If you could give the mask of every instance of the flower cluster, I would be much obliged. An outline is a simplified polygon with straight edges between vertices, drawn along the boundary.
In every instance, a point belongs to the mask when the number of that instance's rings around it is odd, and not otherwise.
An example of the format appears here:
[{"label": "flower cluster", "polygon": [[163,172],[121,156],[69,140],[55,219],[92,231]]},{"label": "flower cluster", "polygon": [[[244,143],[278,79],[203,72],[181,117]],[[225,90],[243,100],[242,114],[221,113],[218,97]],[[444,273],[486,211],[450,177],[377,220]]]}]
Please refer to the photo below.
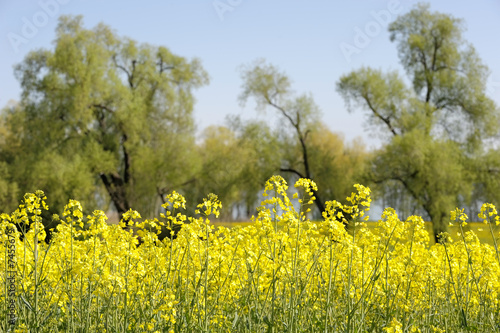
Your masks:
[{"label": "flower cluster", "polygon": [[[481,243],[473,232],[461,229],[462,241],[430,245],[424,222],[420,216],[411,216],[403,222],[392,208],[385,209],[375,228],[368,228],[364,221],[371,202],[369,188],[357,184],[346,206],[334,200],[326,203],[322,221],[309,221],[307,211],[315,199],[316,183],[306,179],[296,181],[300,210],[294,207],[293,200],[288,197],[288,185],[282,177],[274,176],[265,185],[264,200],[250,225],[232,228],[214,227],[209,216],[218,216],[221,204],[216,195],[210,194],[197,207],[198,217],[187,217],[184,212],[187,201],[176,191],[165,198],[164,211],[158,219],[145,219],[133,209],[124,214],[119,225],[108,225],[106,215],[98,210],[85,217],[80,203],[70,200],[49,244],[43,242],[42,210],[47,209],[44,193],[27,194],[15,213],[0,215],[0,237],[5,240],[5,230],[16,225],[28,226],[15,234],[19,286],[16,308],[18,318],[15,329],[27,331],[42,327],[47,331],[210,332],[264,332],[343,331],[378,332],[497,331],[500,327],[500,261],[495,227],[499,220],[495,206],[484,204],[480,216],[491,228],[493,245]],[[454,210],[449,221],[463,228],[468,218],[462,210]],[[157,235],[164,228],[171,230],[180,225],[175,236],[159,241]],[[5,286],[6,258],[2,255],[0,259],[0,281]],[[3,316],[0,320],[0,332],[11,329]],[[0,306],[5,309],[5,289],[0,289]],[[0,251],[7,250],[3,241]]]}]

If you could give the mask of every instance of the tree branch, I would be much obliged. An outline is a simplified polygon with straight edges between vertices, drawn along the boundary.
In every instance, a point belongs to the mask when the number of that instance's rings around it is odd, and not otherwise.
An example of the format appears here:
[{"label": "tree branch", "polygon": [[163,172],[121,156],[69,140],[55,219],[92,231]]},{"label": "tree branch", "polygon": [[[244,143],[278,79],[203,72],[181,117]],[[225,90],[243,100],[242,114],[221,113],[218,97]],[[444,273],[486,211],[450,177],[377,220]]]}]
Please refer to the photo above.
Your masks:
[{"label": "tree branch", "polygon": [[291,117],[283,108],[276,104],[266,95],[267,96],[264,96],[268,104],[272,106],[281,112],[290,122],[295,128],[298,128],[298,124],[295,123]]},{"label": "tree branch", "polygon": [[130,72],[123,66],[119,64],[118,63],[116,59],[116,53],[112,58],[115,65],[115,66],[123,71],[124,71],[127,76],[127,80],[129,84],[129,87],[133,90],[135,89],[133,81],[134,79],[134,74],[136,67],[136,63],[138,62],[134,59],[133,61],[132,59],[132,71]]},{"label": "tree branch", "polygon": [[[323,201],[322,202],[317,191],[313,190],[312,189],[313,194],[315,197],[316,198],[315,203],[320,212],[321,213],[323,213],[325,211],[325,207]],[[305,177],[298,171],[294,169],[290,168],[280,168],[280,171],[283,172],[288,172],[293,173],[300,177],[301,178],[308,178],[306,177]]]},{"label": "tree branch", "polygon": [[288,168],[280,168],[280,171],[283,172],[288,172],[293,173],[300,177],[301,178],[307,178],[298,171],[294,169]]},{"label": "tree branch", "polygon": [[368,106],[373,113],[388,126],[389,130],[391,131],[394,136],[397,136],[398,134],[390,122],[390,117],[386,118],[381,115],[374,107],[370,101],[370,100],[366,94],[363,94],[362,96],[365,100],[366,101]]},{"label": "tree branch", "polygon": [[158,63],[157,64],[159,68],[158,72],[160,73],[158,74],[162,74],[164,71],[173,69],[176,67],[174,66],[169,66],[163,67],[164,63],[163,59],[160,55]]},{"label": "tree branch", "polygon": [[102,104],[93,104],[89,107],[99,108],[103,110],[107,111],[111,113],[114,113],[115,111],[108,107]]}]

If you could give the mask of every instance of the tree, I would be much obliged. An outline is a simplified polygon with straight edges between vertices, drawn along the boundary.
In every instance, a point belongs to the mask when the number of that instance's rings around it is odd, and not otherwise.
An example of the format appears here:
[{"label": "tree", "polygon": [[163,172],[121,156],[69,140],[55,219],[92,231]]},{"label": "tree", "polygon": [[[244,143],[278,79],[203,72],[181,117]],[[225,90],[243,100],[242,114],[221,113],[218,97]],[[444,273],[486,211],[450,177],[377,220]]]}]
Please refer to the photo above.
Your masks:
[{"label": "tree", "polygon": [[158,47],[119,37],[107,26],[100,24],[92,30],[84,29],[81,17],[62,17],[58,25],[54,50],[34,50],[16,68],[15,72],[22,85],[22,100],[16,113],[17,129],[12,135],[20,142],[23,154],[11,159],[13,168],[21,171],[26,180],[20,190],[45,189],[53,200],[66,201],[69,197],[100,205],[110,200],[121,215],[132,207],[139,210],[153,212],[159,205],[150,204],[161,200],[166,192],[189,181],[191,171],[196,169],[194,155],[193,90],[208,83],[208,76],[197,59],[189,61],[172,53],[164,46]]},{"label": "tree", "polygon": [[[249,151],[249,160],[239,162],[244,165],[238,181],[240,188],[240,202],[238,215],[242,218],[250,218],[257,207],[260,203],[261,198],[260,194],[265,186],[266,181],[278,172],[280,168],[282,157],[281,143],[278,134],[277,130],[272,130],[266,122],[254,120],[243,121],[238,117],[229,117],[227,126],[235,132],[239,142],[239,149],[245,148]],[[243,207],[244,211],[240,212]]]},{"label": "tree", "polygon": [[15,152],[19,152],[19,142],[11,136],[13,122],[9,118],[10,114],[9,110],[15,110],[19,106],[11,100],[0,115],[0,206],[5,212],[14,211],[17,207],[20,193],[19,185],[15,179],[14,181],[12,174],[14,170],[9,167],[15,157]]},{"label": "tree", "polygon": [[[311,97],[305,94],[295,98],[291,98],[292,93],[291,88],[291,83],[288,77],[274,66],[267,64],[262,60],[258,60],[254,64],[244,68],[242,72],[243,86],[243,91],[239,98],[243,106],[251,96],[256,100],[258,110],[265,110],[268,106],[277,111],[289,127],[293,130],[295,138],[300,145],[300,166],[285,165],[280,168],[280,171],[292,173],[302,178],[313,179],[308,154],[308,147],[307,143],[309,134],[318,121],[319,115],[319,110]],[[315,202],[320,212],[324,212],[324,204],[321,200],[317,191],[313,191],[316,198]]]},{"label": "tree", "polygon": [[435,238],[438,242],[439,234],[447,230],[447,216],[456,204],[468,197],[475,179],[472,161],[483,154],[483,141],[498,132],[498,111],[493,101],[486,96],[485,84],[488,72],[471,45],[462,39],[464,29],[462,21],[445,14],[430,11],[428,5],[419,4],[408,13],[397,18],[389,27],[391,41],[396,42],[400,61],[411,82],[409,88],[397,72],[384,73],[370,68],[363,68],[341,77],[336,89],[344,98],[351,111],[355,105],[368,111],[370,125],[385,131],[386,145],[378,152],[374,162],[374,180],[378,182],[397,181],[407,190],[432,220]]},{"label": "tree", "polygon": [[210,126],[204,130],[198,153],[201,159],[201,167],[195,175],[195,181],[183,191],[190,202],[200,202],[209,193],[216,193],[223,204],[220,217],[225,220],[234,221],[235,216],[239,219],[248,219],[256,205],[258,194],[264,187],[266,181],[279,170],[279,149],[276,149],[277,140],[266,124],[262,122],[252,121],[244,122],[236,116],[228,120],[228,126]]},{"label": "tree", "polygon": [[319,190],[313,191],[316,198],[315,202],[320,214],[324,211],[324,202],[321,198],[339,199],[339,201],[351,193],[353,184],[363,173],[366,156],[361,142],[353,143],[352,148],[345,145],[342,138],[328,130],[320,121],[320,111],[311,96],[307,94],[294,97],[291,88],[291,83],[288,77],[274,66],[261,60],[243,69],[242,75],[243,82],[243,90],[239,100],[244,104],[251,96],[256,100],[258,110],[263,110],[269,107],[275,110],[283,121],[281,128],[281,164],[279,171],[287,173],[296,177],[312,179],[317,182]]},{"label": "tree", "polygon": [[349,203],[344,199],[352,193],[354,184],[359,183],[367,184],[366,171],[367,163],[370,156],[366,151],[365,146],[360,138],[356,139],[351,142],[346,142],[341,134],[331,132],[324,124],[320,123],[311,131],[309,143],[309,152],[308,156],[310,161],[311,171],[318,186],[318,191],[321,197],[329,200],[334,199],[345,204]]},{"label": "tree", "polygon": [[476,170],[475,174],[476,178],[471,196],[471,204],[469,208],[469,216],[477,216],[480,212],[482,204],[486,202],[493,203],[496,207],[500,207],[500,152],[498,148],[492,147],[488,147],[485,153],[477,159],[473,160],[470,169]]},{"label": "tree", "polygon": [[224,205],[222,209],[220,218],[226,220],[232,220],[232,213],[233,205],[240,200],[240,185],[238,181],[245,165],[251,162],[252,156],[252,151],[240,145],[239,140],[234,132],[230,129],[224,126],[210,126],[203,131],[203,141],[200,145],[199,149],[199,153],[202,160],[202,167],[200,171],[197,175],[193,190],[195,191],[194,202],[201,202],[203,197],[210,193],[215,193]]}]

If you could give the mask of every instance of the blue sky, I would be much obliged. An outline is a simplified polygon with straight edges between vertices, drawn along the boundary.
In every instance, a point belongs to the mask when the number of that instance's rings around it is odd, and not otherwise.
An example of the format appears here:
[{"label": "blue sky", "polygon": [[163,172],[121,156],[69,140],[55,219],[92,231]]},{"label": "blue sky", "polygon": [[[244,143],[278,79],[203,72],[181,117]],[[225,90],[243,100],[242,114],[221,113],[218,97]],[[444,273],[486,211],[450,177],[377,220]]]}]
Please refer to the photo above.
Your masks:
[{"label": "blue sky", "polygon": [[[286,72],[293,81],[293,88],[299,93],[310,92],[323,113],[323,121],[332,131],[343,133],[348,141],[360,135],[369,148],[378,145],[377,135],[363,127],[364,117],[362,112],[348,113],[342,100],[335,90],[335,85],[340,76],[363,66],[392,70],[401,70],[395,46],[389,41],[385,16],[391,21],[410,10],[418,1],[392,0],[357,1],[237,0],[150,1],[44,0],[0,0],[0,106],[4,106],[9,100],[19,100],[20,87],[13,74],[13,66],[21,61],[29,51],[39,48],[51,48],[59,15],[83,15],[85,25],[90,28],[101,22],[111,26],[119,35],[129,37],[141,42],[166,46],[177,55],[200,58],[211,79],[210,84],[196,91],[195,119],[199,130],[213,124],[223,124],[227,114],[239,115],[246,119],[268,117],[273,124],[277,120],[270,114],[258,114],[251,103],[242,108],[237,99],[241,91],[241,80],[238,68],[261,57]],[[488,93],[500,106],[500,43],[497,36],[500,31],[500,0],[454,1],[430,1],[431,10],[443,12],[465,20],[466,28],[465,39],[474,45],[483,61],[491,70]],[[358,46],[356,52],[347,57],[340,47],[348,45]],[[14,34],[27,37],[21,44],[13,45],[9,39]],[[36,23],[39,27],[28,35],[23,35],[23,26]],[[367,31],[371,34],[365,42],[356,39],[357,31]],[[387,12],[380,23],[373,17]]]}]

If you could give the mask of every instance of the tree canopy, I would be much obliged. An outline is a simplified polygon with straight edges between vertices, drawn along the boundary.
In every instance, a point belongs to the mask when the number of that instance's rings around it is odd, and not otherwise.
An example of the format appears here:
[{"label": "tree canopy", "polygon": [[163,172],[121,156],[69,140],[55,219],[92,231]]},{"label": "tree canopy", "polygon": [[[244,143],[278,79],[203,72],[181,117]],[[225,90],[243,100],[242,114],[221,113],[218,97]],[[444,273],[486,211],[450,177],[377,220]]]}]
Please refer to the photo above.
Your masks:
[{"label": "tree canopy", "polygon": [[45,190],[54,201],[65,202],[69,197],[82,200],[91,206],[110,199],[120,215],[132,207],[146,211],[155,210],[150,205],[164,195],[165,190],[179,185],[187,180],[194,165],[190,154],[194,152],[193,90],[208,83],[208,76],[198,59],[189,60],[174,54],[165,47],[138,43],[132,39],[119,36],[103,23],[92,29],[84,28],[82,18],[62,16],[59,22],[53,49],[32,51],[14,70],[22,86],[22,98],[18,107],[8,112],[16,122],[9,140],[20,143],[2,151],[5,159],[10,163],[12,172],[22,175],[16,179],[25,179],[19,185],[22,191],[29,191],[35,188]]},{"label": "tree canopy", "polygon": [[132,207],[150,216],[158,215],[166,194],[174,190],[182,192],[190,201],[199,202],[210,192],[216,193],[225,204],[220,215],[226,220],[249,218],[265,181],[273,174],[280,173],[288,179],[309,178],[319,185],[315,192],[317,213],[323,212],[325,200],[341,200],[351,193],[353,183],[376,184],[384,198],[394,198],[411,207],[406,212],[423,211],[433,222],[436,241],[441,232],[446,231],[448,213],[457,206],[475,207],[477,200],[500,202],[500,153],[490,144],[499,132],[500,111],[486,94],[487,70],[471,44],[463,38],[464,22],[449,15],[431,11],[428,5],[419,4],[407,13],[398,17],[389,27],[390,38],[395,44],[404,73],[364,67],[342,76],[336,87],[350,110],[363,109],[372,129],[383,136],[384,145],[376,151],[367,152],[361,140],[346,143],[341,134],[332,132],[321,120],[321,111],[310,93],[295,94],[290,77],[276,66],[260,60],[243,67],[240,102],[254,101],[258,110],[271,110],[281,119],[276,129],[261,121],[244,121],[237,117],[230,118],[226,125],[210,126],[197,139],[193,116],[195,90],[209,83],[209,77],[198,59],[188,59],[172,53],[167,47],[150,45],[119,36],[103,23],[89,29],[84,27],[82,17],[61,16],[53,47],[31,51],[14,70],[23,90],[20,102],[6,105],[0,118],[0,205],[12,210],[22,193],[43,189],[57,207],[62,207],[71,198],[81,200],[88,209],[114,207],[120,215]]},{"label": "tree canopy", "polygon": [[495,104],[486,94],[487,67],[480,60],[473,46],[463,39],[464,26],[462,21],[446,14],[431,12],[428,5],[420,4],[409,12],[397,18],[389,27],[391,41],[396,43],[400,61],[409,79],[410,85],[396,72],[384,72],[370,68],[362,68],[341,77],[336,87],[352,111],[357,106],[368,112],[370,125],[385,132],[386,144],[377,154],[373,164],[374,170],[373,179],[377,182],[397,181],[407,190],[433,221],[436,240],[440,233],[447,230],[447,216],[454,207],[468,198],[477,178],[476,170],[472,169],[473,161],[484,154],[484,141],[498,133],[499,112]]},{"label": "tree canopy", "polygon": [[287,75],[275,66],[262,60],[258,60],[243,68],[242,75],[243,82],[240,100],[243,105],[250,98],[254,98],[258,110],[264,110],[270,108],[276,112],[282,120],[281,124],[282,136],[282,156],[279,171],[295,177],[313,179],[318,185],[318,191],[313,191],[315,198],[315,203],[320,214],[324,211],[325,198],[341,201],[350,194],[354,183],[358,182],[364,170],[367,155],[362,147],[361,142],[357,142],[352,150],[344,145],[343,138],[332,132],[322,123],[320,117],[321,113],[310,93],[294,96],[291,86],[291,81]]}]

